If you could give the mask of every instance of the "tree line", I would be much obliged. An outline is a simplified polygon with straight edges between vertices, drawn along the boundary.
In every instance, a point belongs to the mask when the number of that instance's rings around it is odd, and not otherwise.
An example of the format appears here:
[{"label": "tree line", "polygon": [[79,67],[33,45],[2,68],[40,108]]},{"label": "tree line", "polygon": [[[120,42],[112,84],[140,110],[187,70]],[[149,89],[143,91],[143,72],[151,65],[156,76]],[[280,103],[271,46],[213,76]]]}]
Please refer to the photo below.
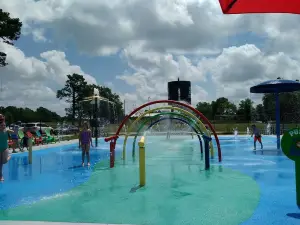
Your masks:
[{"label": "tree line", "polygon": [[[237,121],[244,122],[259,121],[263,122],[274,121],[276,120],[276,115],[275,94],[271,94],[263,94],[260,104],[256,104],[249,98],[242,100],[237,104],[230,101],[224,97],[218,98],[217,100],[210,102],[199,102],[196,106],[197,109],[204,114],[207,118],[211,120],[224,121]],[[289,93],[279,93],[280,105],[280,121],[288,123],[294,123],[299,121],[300,117],[300,92],[293,92]]]},{"label": "tree line", "polygon": [[47,109],[43,107],[40,107],[35,110],[34,110],[27,108],[20,108],[13,106],[9,106],[7,107],[0,107],[0,112],[5,116],[7,124],[11,124],[20,121],[24,123],[33,122],[41,122],[39,121],[46,122],[58,122],[64,119],[64,118],[59,115],[58,114]]},{"label": "tree line", "polygon": [[96,113],[98,118],[107,123],[115,123],[122,119],[124,114],[123,105],[118,95],[112,92],[110,88],[97,85],[89,85],[81,74],[72,74],[67,76],[67,80],[64,87],[60,90],[57,91],[57,99],[63,99],[71,105],[65,109],[66,113],[66,116],[62,117],[56,113],[43,107],[40,107],[35,110],[27,108],[19,108],[14,106],[0,107],[0,111],[6,118],[6,122],[9,124],[19,121],[24,123],[33,122],[63,122],[61,121],[71,122],[79,126],[83,120],[90,120],[90,122],[95,115],[94,108],[90,101],[84,101],[87,97],[92,96],[95,88],[99,91],[99,95],[107,99],[112,103],[100,102],[99,109]]}]

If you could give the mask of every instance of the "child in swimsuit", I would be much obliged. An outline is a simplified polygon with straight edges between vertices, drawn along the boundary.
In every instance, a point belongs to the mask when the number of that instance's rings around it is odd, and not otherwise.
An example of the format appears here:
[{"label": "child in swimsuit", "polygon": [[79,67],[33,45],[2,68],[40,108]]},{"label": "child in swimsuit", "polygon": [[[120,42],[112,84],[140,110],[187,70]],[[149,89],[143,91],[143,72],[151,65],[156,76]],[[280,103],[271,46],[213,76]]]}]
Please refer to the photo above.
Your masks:
[{"label": "child in swimsuit", "polygon": [[19,128],[16,124],[13,129],[13,134],[12,132],[11,137],[13,141],[13,153],[16,153],[16,148],[19,148],[21,152],[22,151],[24,150],[21,150],[19,143],[19,138],[18,136]]},{"label": "child in swimsuit", "polygon": [[257,125],[253,125],[251,126],[252,128],[252,133],[251,138],[254,134],[254,150],[256,150],[256,142],[258,141],[261,145],[261,149],[263,149],[263,145],[262,143],[260,130],[255,126]]},{"label": "child in swimsuit", "polygon": [[82,166],[84,166],[84,164],[85,154],[87,157],[87,161],[88,161],[87,165],[90,166],[90,152],[89,154],[90,146],[94,147],[93,146],[92,141],[92,135],[91,131],[88,127],[88,125],[86,122],[83,124],[83,128],[81,132],[80,131],[79,140],[79,146],[82,150]]},{"label": "child in swimsuit", "polygon": [[7,163],[10,160],[11,156],[9,155],[8,146],[8,133],[13,133],[13,131],[6,128],[5,122],[5,118],[1,113],[0,115],[0,181],[4,181],[2,170],[3,170],[3,165]]}]

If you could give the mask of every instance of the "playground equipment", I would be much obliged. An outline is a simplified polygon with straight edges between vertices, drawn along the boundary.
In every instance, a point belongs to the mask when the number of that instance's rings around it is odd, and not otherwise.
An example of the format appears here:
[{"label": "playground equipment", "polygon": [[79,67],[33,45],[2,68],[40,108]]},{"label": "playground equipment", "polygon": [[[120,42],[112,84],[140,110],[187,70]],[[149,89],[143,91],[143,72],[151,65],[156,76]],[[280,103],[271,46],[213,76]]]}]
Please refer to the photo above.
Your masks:
[{"label": "playground equipment", "polygon": [[126,143],[129,135],[131,131],[135,124],[139,121],[147,114],[163,109],[166,110],[164,109],[176,110],[192,118],[196,121],[200,128],[200,132],[201,130],[207,137],[209,134],[204,124],[193,114],[181,108],[170,106],[164,106],[162,107],[158,107],[150,110],[142,114],[132,123],[128,129],[128,133],[126,135],[124,139],[123,152],[123,160],[125,160],[126,154]]},{"label": "playground equipment", "polygon": [[99,123],[99,114],[100,102],[107,102],[107,104],[112,104],[114,105],[115,103],[99,95],[99,90],[95,88],[94,87],[94,92],[92,96],[87,97],[82,101],[80,102],[89,102],[93,107],[93,119],[91,125],[92,128],[93,126],[95,133],[95,147],[99,146],[98,145],[98,137],[100,124]]},{"label": "playground equipment", "polygon": [[[205,145],[205,168],[207,171],[210,167],[209,155],[209,151],[210,149],[210,154],[212,159],[214,156],[213,146],[211,140],[212,140],[210,136],[207,136],[203,134],[202,137],[204,141]],[[152,126],[163,120],[169,119],[173,120],[177,120],[187,124],[192,128],[197,135],[199,140],[200,146],[200,150],[201,154],[203,154],[203,150],[202,141],[200,136],[196,129],[192,126],[186,121],[184,119],[178,118],[174,117],[176,118],[161,118],[158,120],[149,125],[149,126],[147,129],[151,128]],[[206,144],[209,143],[208,145]]]},{"label": "playground equipment", "polygon": [[[144,127],[150,120],[155,122],[150,124],[146,130],[150,129],[152,127],[161,121],[166,120],[177,120],[182,122],[186,124],[191,128],[193,129],[199,139],[200,145],[201,153],[203,153],[202,142],[199,132],[201,133],[201,131],[196,125],[194,121],[191,121],[191,119],[180,114],[172,112],[168,112],[164,113],[161,113],[152,117],[149,118],[142,123],[138,129],[136,134],[135,135],[133,143],[133,150],[132,154],[134,157],[135,151],[135,147],[136,139],[140,132]],[[184,118],[170,117],[160,117],[163,115],[176,115],[181,116]],[[160,118],[159,120],[155,120],[156,118]],[[192,123],[189,123],[190,122]]]},{"label": "playground equipment", "polygon": [[281,147],[284,154],[290,159],[294,161],[295,161],[295,167],[296,187],[296,200],[298,208],[300,208],[300,129],[298,128],[293,128],[293,129],[286,131],[283,136],[281,142]]},{"label": "playground equipment", "polygon": [[139,156],[140,154],[139,161],[139,166],[140,182],[140,187],[141,187],[145,186],[146,182],[146,174],[145,169],[146,171],[145,164],[145,140],[144,136],[142,136],[138,144],[139,146]]},{"label": "playground equipment", "polygon": [[[145,186],[146,182],[146,170],[145,161],[146,163],[145,154],[145,136],[142,136],[138,144],[139,148],[139,171],[140,183],[139,187],[141,187]],[[205,135],[203,135],[203,137],[205,145],[205,170],[207,170],[210,168],[209,155],[209,143],[211,142],[211,138]],[[185,121],[179,118],[175,118],[183,121]],[[160,121],[159,119],[158,122]],[[175,119],[174,117],[173,119]],[[157,124],[157,121],[156,122]]]},{"label": "playground equipment", "polygon": [[[129,134],[130,134],[133,126],[139,121],[147,114],[163,109],[177,110],[178,111],[187,116],[188,116],[196,121],[197,125],[199,125],[200,131],[201,132],[207,136],[209,135],[209,133],[206,128],[204,124],[193,114],[181,108],[170,106],[165,106],[161,107],[158,107],[146,112],[142,114],[132,123],[128,129],[128,131],[124,139],[123,150],[123,160],[125,160],[126,156],[126,145]],[[175,115],[179,115],[181,114],[177,114]]]},{"label": "playground equipment", "polygon": [[191,110],[192,111],[204,121],[213,133],[213,134],[215,138],[218,149],[218,159],[220,163],[222,161],[222,157],[220,143],[217,135],[212,125],[206,117],[200,112],[191,106],[182,102],[179,102],[171,100],[158,100],[156,101],[152,101],[142,105],[134,110],[128,115],[126,116],[120,125],[114,136],[109,137],[105,138],[105,142],[110,142],[110,167],[112,168],[114,167],[115,157],[115,150],[116,142],[123,127],[130,117],[140,110],[151,105],[157,104],[164,103],[172,104],[181,106]]}]

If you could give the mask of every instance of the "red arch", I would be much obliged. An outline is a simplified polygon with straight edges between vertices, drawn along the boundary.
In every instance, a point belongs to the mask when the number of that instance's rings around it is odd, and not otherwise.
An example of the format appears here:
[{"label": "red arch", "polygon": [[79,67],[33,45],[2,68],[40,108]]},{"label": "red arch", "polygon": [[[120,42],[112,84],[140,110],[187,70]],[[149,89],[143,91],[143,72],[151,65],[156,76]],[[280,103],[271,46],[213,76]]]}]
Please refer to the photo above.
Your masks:
[{"label": "red arch", "polygon": [[152,101],[142,105],[134,110],[128,115],[124,118],[117,131],[114,137],[105,138],[106,143],[107,142],[111,140],[119,138],[118,137],[120,132],[124,125],[130,117],[143,108],[144,108],[151,105],[161,103],[168,103],[180,105],[190,109],[191,110],[199,116],[209,127],[211,131],[212,131],[215,138],[218,150],[218,154],[219,162],[223,161],[222,160],[222,156],[220,144],[218,137],[212,125],[209,121],[203,114],[193,107],[189,105],[184,103],[171,100],[159,100],[155,101]]}]

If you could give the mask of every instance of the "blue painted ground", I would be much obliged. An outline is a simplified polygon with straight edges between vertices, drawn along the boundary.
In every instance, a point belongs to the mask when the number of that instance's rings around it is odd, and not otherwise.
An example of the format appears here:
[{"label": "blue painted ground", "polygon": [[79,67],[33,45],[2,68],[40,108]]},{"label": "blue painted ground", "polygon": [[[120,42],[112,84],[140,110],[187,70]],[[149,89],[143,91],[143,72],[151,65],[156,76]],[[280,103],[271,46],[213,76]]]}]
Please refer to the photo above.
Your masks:
[{"label": "blue painted ground", "polygon": [[[261,193],[260,201],[259,205],[254,214],[251,218],[241,225],[251,225],[255,224],[260,225],[293,225],[300,224],[300,210],[296,207],[295,177],[294,162],[286,158],[286,156],[273,154],[269,151],[275,149],[276,143],[275,137],[269,137],[265,136],[263,139],[265,152],[258,151],[256,155],[253,152],[253,146],[252,139],[240,137],[236,140],[229,138],[221,138],[224,158],[223,166],[238,170],[250,176],[259,184]],[[259,149],[259,144],[256,148]]]},{"label": "blue painted ground", "polygon": [[33,152],[33,164],[28,166],[28,153],[14,154],[8,164],[4,165],[4,174],[5,182],[0,184],[0,209],[5,209],[17,206],[23,204],[29,204],[38,200],[56,195],[58,196],[63,193],[84,182],[89,178],[92,172],[92,167],[101,160],[107,161],[109,151],[109,145],[102,140],[100,143],[100,147],[91,151],[91,168],[81,166],[81,151],[76,144],[51,148]]},{"label": "blue painted ground", "polygon": [[[249,220],[245,221],[242,225],[292,225],[300,224],[300,210],[296,207],[294,162],[281,155],[270,154],[269,150],[273,149],[276,144],[275,137],[265,137],[263,139],[266,151],[253,153],[252,139],[240,136],[236,140],[232,137],[220,137],[223,155],[223,159],[222,166],[232,168],[250,176],[259,184],[261,194],[259,204],[253,215]],[[26,153],[13,155],[13,157],[9,163],[4,169],[5,182],[0,185],[0,205],[1,209],[5,209],[14,207],[18,205],[29,204],[44,198],[63,195],[68,190],[86,181],[90,176],[92,172],[91,168],[84,167],[80,167],[81,159],[81,152],[76,145],[70,146],[58,147],[34,152],[33,162],[32,166],[28,165]],[[100,142],[100,147],[91,151],[91,158],[92,168],[98,161],[108,162],[109,147],[107,143]],[[122,139],[120,139],[117,146],[119,155],[121,150]],[[219,165],[214,159],[211,164]],[[187,143],[193,140],[186,140]]]}]

